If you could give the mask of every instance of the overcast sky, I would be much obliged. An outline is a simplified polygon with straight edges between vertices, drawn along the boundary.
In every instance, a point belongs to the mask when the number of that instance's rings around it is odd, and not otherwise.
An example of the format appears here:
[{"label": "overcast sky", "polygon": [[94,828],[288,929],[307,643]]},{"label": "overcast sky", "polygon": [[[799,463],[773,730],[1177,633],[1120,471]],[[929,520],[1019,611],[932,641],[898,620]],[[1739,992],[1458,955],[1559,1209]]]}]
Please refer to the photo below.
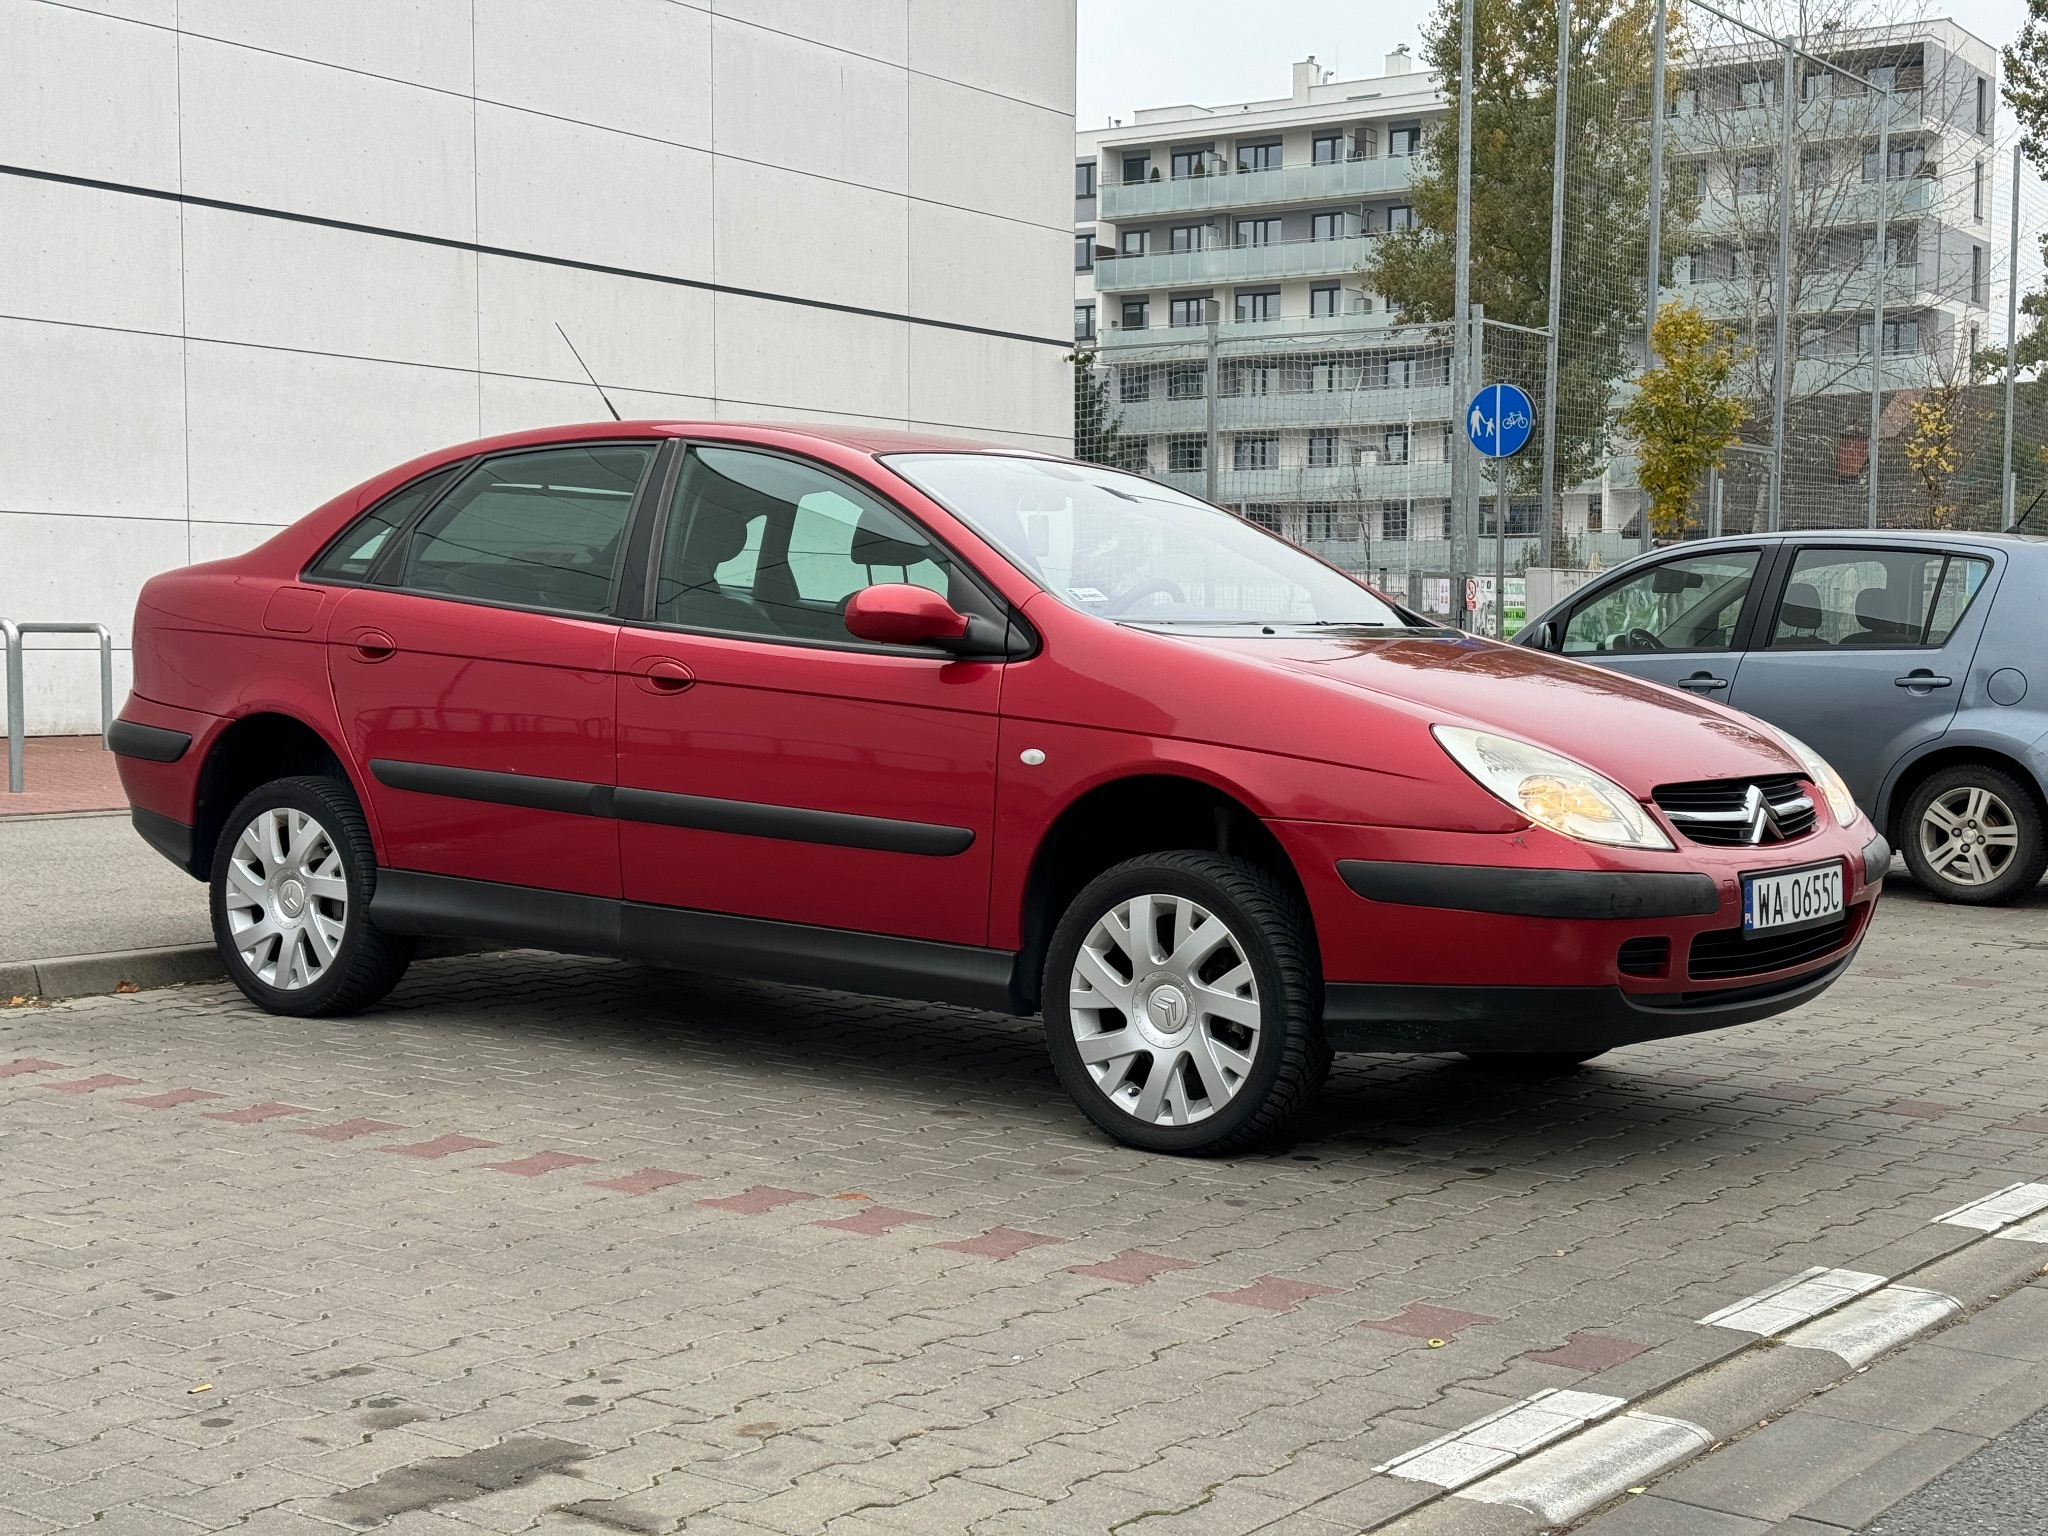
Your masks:
[{"label": "overcast sky", "polygon": [[[1346,79],[1378,74],[1385,54],[1404,41],[1419,52],[1421,22],[1433,9],[1432,0],[1236,0],[1079,0],[1078,124],[1083,128],[1102,127],[1111,115],[1127,119],[1135,108],[1185,103],[1212,104],[1284,96],[1289,91],[1289,63],[1311,55]],[[2025,0],[1955,0],[1935,6],[1929,14],[1946,15],[1998,47],[2010,42],[2025,18]]]}]

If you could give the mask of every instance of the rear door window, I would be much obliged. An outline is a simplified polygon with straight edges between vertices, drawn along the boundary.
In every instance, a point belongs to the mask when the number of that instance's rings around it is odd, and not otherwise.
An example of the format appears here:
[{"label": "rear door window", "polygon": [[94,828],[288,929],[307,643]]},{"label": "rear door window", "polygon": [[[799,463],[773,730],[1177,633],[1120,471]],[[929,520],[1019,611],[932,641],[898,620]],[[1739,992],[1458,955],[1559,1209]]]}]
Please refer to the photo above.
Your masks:
[{"label": "rear door window", "polygon": [[1937,549],[1811,547],[1798,551],[1770,627],[1768,644],[1771,649],[1912,649],[1944,645],[1989,575],[1990,561]]},{"label": "rear door window", "polygon": [[1665,561],[1612,585],[1581,603],[1573,612],[1564,633],[1563,651],[1575,655],[1641,654],[1674,651],[1725,651],[1733,648],[1735,630],[1757,569],[1761,551],[1741,548]]},{"label": "rear door window", "polygon": [[499,456],[475,466],[412,532],[399,584],[413,591],[580,614],[601,614],[607,610],[633,498],[657,448],[653,443],[575,445]]}]

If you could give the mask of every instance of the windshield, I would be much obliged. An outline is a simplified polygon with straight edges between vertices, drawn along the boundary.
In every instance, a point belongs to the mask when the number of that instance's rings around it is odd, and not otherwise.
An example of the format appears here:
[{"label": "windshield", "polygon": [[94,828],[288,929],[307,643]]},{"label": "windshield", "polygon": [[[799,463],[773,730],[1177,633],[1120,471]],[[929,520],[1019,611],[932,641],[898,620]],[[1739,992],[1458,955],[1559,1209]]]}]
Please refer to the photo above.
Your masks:
[{"label": "windshield", "polygon": [[889,456],[890,467],[945,506],[1068,604],[1101,617],[1152,624],[1326,624],[1406,628],[1404,617],[1364,586],[1229,512],[1140,477],[1092,465],[994,454],[918,454]]}]

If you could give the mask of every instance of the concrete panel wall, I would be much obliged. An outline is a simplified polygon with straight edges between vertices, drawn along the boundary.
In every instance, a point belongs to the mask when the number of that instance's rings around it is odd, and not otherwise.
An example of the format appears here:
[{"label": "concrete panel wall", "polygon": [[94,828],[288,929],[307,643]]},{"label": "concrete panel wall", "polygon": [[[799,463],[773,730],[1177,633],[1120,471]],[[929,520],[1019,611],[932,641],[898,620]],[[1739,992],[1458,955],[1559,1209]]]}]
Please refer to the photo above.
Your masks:
[{"label": "concrete panel wall", "polygon": [[[256,0],[5,0],[0,12],[0,160],[54,180],[0,172],[0,614],[21,620],[99,620],[116,631],[123,690],[134,593],[154,571],[243,551],[349,485],[425,449],[491,432],[601,417],[603,409],[555,330],[564,326],[626,414],[690,419],[812,420],[920,428],[1065,452],[1070,439],[1068,271],[1074,0],[1019,0],[997,26],[970,0],[471,0],[330,0],[315,6]],[[33,657],[26,692],[32,731],[96,730],[98,688],[90,654]]]}]

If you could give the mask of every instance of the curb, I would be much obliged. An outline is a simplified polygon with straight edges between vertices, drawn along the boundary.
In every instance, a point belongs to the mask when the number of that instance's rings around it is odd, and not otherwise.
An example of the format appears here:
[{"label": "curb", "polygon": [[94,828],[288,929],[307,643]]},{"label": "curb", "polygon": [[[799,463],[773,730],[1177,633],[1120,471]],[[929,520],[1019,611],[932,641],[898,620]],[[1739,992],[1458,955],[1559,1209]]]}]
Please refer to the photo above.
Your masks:
[{"label": "curb", "polygon": [[1632,1396],[1600,1399],[1587,1390],[1604,1384],[1597,1375],[1576,1388],[1516,1404],[1556,1412],[1541,1398],[1584,1398],[1613,1406],[1592,1409],[1595,1421],[1458,1487],[1426,1488],[1411,1483],[1419,1497],[1365,1529],[1400,1536],[1537,1536],[1580,1524],[1628,1493],[1731,1441],[1856,1375],[1877,1359],[1945,1330],[2048,1268],[2048,1242],[1999,1240],[2021,1223],[1982,1231],[1949,1250],[1908,1264],[1874,1290],[1776,1335],[1757,1336],[1659,1380],[1641,1380]]},{"label": "curb", "polygon": [[[48,1001],[225,979],[226,973],[218,952],[211,943],[138,949],[0,963],[0,1005],[14,999]],[[500,950],[507,946],[487,942],[455,939],[421,939],[415,958],[432,959]]]}]

